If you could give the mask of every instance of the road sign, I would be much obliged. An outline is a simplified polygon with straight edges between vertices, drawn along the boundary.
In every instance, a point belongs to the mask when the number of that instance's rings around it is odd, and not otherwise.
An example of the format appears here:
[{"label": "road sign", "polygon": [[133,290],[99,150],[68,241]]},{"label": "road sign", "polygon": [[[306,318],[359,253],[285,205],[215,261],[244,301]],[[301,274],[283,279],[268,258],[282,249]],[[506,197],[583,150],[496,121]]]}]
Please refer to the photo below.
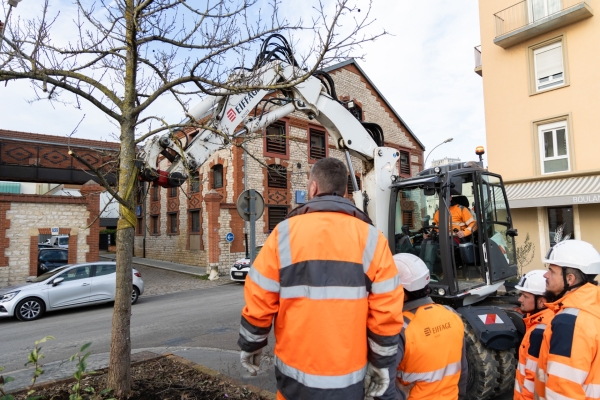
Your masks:
[{"label": "road sign", "polygon": [[250,191],[254,192],[254,201],[255,205],[254,210],[256,220],[261,217],[264,211],[264,200],[261,194],[251,189],[245,191],[240,194],[236,203],[237,210],[242,219],[246,221],[250,221],[250,213],[251,215],[250,206]]},{"label": "road sign", "polygon": [[232,232],[228,232],[230,233],[227,233],[225,239],[226,237],[226,241],[230,243],[233,242],[234,238],[234,234]]},{"label": "road sign", "polygon": [[52,227],[51,230],[51,235],[59,235],[59,227]]}]

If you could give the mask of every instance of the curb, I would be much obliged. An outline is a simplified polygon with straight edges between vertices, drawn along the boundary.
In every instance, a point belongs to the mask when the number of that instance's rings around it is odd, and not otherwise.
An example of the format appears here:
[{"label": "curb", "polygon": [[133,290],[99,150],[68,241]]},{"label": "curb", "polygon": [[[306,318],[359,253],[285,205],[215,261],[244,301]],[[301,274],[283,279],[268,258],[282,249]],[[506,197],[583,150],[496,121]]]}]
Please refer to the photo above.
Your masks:
[{"label": "curb", "polygon": [[262,390],[254,386],[248,384],[244,384],[232,378],[217,371],[184,358],[173,354],[169,354],[165,357],[188,366],[194,369],[199,372],[215,377],[239,387],[244,387],[264,398],[268,400],[276,400],[276,394],[263,389]]},{"label": "curb", "polygon": [[[152,268],[160,269],[178,273],[199,277],[203,277],[207,275],[207,274],[196,273],[185,271],[180,270],[173,268],[163,266],[153,265],[147,263],[136,261],[135,264],[137,264]],[[216,286],[232,283],[236,283],[232,281],[224,281],[221,283],[217,283]],[[108,257],[101,255],[99,257],[107,260],[114,261],[115,259],[111,257]]]}]

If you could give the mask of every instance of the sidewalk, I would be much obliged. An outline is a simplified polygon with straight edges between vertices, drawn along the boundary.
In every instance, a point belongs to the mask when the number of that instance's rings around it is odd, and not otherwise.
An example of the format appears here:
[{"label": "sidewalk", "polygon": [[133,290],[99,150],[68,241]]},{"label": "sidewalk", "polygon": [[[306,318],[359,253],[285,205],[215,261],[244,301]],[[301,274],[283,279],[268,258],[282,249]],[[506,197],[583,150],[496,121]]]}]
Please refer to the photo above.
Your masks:
[{"label": "sidewalk", "polygon": [[[206,276],[205,268],[201,267],[187,265],[183,264],[179,264],[171,262],[139,257],[132,257],[132,263],[150,267],[172,271],[200,277]],[[100,252],[99,257],[102,258],[112,260],[114,261],[116,257],[115,253]]]},{"label": "sidewalk", "polygon": [[[205,370],[213,370],[244,384],[249,384],[260,389],[266,390],[272,393],[276,393],[276,383],[272,356],[264,355],[261,361],[261,370],[257,376],[251,376],[240,366],[240,353],[236,351],[197,347],[158,347],[132,350],[132,362],[149,359],[159,355],[173,354],[199,365]],[[68,360],[58,361],[45,364],[41,367],[45,372],[37,379],[37,384],[41,384],[55,380],[60,380],[72,377],[76,370],[76,362],[70,362]],[[27,388],[30,384],[34,369],[28,368],[21,370],[1,373],[5,376],[12,376],[15,380],[5,385],[5,391],[13,392]],[[108,367],[109,353],[93,354],[87,359],[88,371],[103,369]]]}]

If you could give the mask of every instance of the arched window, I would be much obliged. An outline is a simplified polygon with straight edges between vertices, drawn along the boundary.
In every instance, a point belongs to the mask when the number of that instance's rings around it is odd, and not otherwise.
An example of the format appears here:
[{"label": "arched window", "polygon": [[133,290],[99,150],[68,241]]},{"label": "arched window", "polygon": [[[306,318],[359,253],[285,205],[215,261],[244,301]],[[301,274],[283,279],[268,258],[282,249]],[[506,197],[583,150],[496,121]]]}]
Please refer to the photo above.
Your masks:
[{"label": "arched window", "polygon": [[223,186],[223,166],[220,164],[218,164],[213,167],[212,166],[213,176],[213,188],[215,189],[224,187]]},{"label": "arched window", "polygon": [[287,188],[287,172],[286,168],[280,165],[273,164],[268,166],[267,175],[268,173],[268,187],[271,188],[283,188],[283,189]]}]

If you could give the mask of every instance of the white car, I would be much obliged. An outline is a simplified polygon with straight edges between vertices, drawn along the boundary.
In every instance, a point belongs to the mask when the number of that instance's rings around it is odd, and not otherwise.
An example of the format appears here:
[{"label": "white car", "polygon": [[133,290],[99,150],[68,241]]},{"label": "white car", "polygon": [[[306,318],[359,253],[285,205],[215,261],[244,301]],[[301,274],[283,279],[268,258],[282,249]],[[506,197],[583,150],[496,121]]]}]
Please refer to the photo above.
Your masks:
[{"label": "white car", "polygon": [[[30,280],[25,284],[10,287],[0,288],[0,317],[10,317],[15,316],[22,321],[30,321],[39,318],[46,312],[75,307],[111,302],[115,300],[116,284],[116,262],[96,262],[62,266]],[[131,296],[132,305],[136,302],[144,290],[144,283],[141,277],[141,273],[133,268],[133,288]]]},{"label": "white car", "polygon": [[44,244],[50,245],[54,247],[58,247],[68,249],[69,245],[69,236],[67,235],[63,235],[61,236],[53,236],[45,241]]},{"label": "white car", "polygon": [[[230,277],[232,281],[241,282],[245,282],[246,277],[250,269],[250,258],[244,258],[236,261],[230,270]],[[256,246],[256,256],[259,252],[262,249],[263,245]]]}]

